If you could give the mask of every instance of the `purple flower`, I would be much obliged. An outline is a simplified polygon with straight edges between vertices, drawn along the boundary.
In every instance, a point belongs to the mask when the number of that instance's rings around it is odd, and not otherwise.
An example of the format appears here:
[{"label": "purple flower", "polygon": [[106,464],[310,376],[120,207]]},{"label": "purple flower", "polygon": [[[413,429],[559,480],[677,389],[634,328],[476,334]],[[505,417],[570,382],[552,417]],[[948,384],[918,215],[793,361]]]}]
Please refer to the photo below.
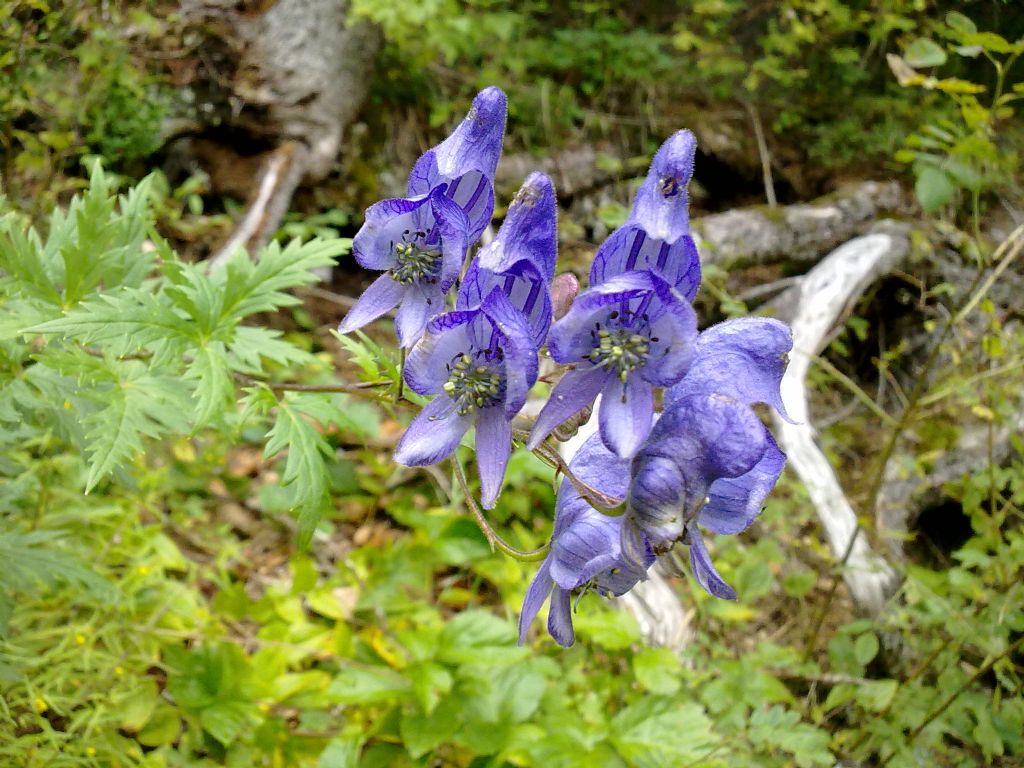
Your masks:
[{"label": "purple flower", "polygon": [[[622,518],[607,516],[595,510],[578,493],[569,480],[564,479],[559,489],[550,551],[527,590],[519,622],[519,643],[524,643],[529,628],[545,601],[551,596],[548,624],[550,635],[562,646],[571,646],[575,639],[571,617],[570,596],[574,590],[593,590],[604,596],[624,594],[646,576],[646,572],[656,559],[649,547],[638,563],[624,559],[620,549]],[[613,497],[622,498],[628,488],[629,472],[627,462],[608,451],[597,434],[584,443],[570,464],[572,472],[586,484]]]},{"label": "purple flower", "polygon": [[596,286],[622,273],[637,270],[653,270],[676,288],[686,299],[692,301],[700,285],[700,265],[696,247],[689,233],[689,220],[687,186],[692,175],[696,143],[693,133],[682,129],[665,141],[656,154],[645,180],[637,193],[629,219],[606,240],[598,250],[590,271],[590,286]]},{"label": "purple flower", "polygon": [[353,239],[353,253],[360,266],[385,272],[363,294],[340,325],[339,332],[347,333],[363,326],[397,306],[396,331],[401,347],[410,347],[422,333],[429,319],[444,309],[444,297],[459,276],[469,246],[477,240],[490,219],[494,206],[493,179],[500,153],[505,121],[506,98],[498,88],[492,87],[478,93],[467,116],[445,141],[425,153],[415,164],[408,183],[408,198],[387,199],[366,210],[364,224]]},{"label": "purple flower", "polygon": [[688,302],[661,277],[650,270],[621,273],[579,295],[566,315],[552,327],[548,340],[550,354],[558,363],[575,363],[575,369],[565,374],[554,388],[533,429],[527,446],[536,447],[553,429],[602,395],[599,414],[600,433],[606,445],[622,459],[632,456],[650,432],[654,409],[653,388],[670,386],[681,380],[689,366],[697,333],[695,315]]},{"label": "purple flower", "polygon": [[746,529],[760,513],[762,505],[781,473],[786,458],[750,405],[760,402],[772,405],[785,417],[778,389],[792,340],[788,327],[778,321],[762,318],[746,318],[723,322],[703,332],[697,340],[695,357],[685,377],[666,393],[666,410],[652,430],[650,437],[632,461],[632,477],[624,519],[622,547],[626,557],[641,563],[649,545],[659,554],[668,551],[677,541],[690,546],[691,565],[696,579],[711,595],[735,600],[735,594],[714,569],[703,543],[698,525],[720,534],[734,534]]},{"label": "purple flower", "polygon": [[482,502],[486,508],[493,508],[498,495],[511,449],[511,420],[524,404],[527,392],[537,379],[537,352],[526,320],[499,287],[492,290],[478,307],[449,312],[430,320],[424,334],[410,352],[405,367],[405,378],[411,389],[421,395],[437,395],[415,418],[399,442],[394,455],[395,461],[408,466],[422,466],[437,463],[452,454],[468,429],[475,424],[477,461],[480,476]]},{"label": "purple flower", "polygon": [[556,207],[554,188],[549,178],[541,173],[533,173],[526,180],[516,195],[494,240],[487,246],[481,249],[471,263],[461,284],[456,305],[457,309],[467,309],[479,305],[495,287],[500,287],[515,308],[522,312],[529,325],[534,346],[539,349],[543,344],[551,323],[552,311],[550,288],[557,256]]}]

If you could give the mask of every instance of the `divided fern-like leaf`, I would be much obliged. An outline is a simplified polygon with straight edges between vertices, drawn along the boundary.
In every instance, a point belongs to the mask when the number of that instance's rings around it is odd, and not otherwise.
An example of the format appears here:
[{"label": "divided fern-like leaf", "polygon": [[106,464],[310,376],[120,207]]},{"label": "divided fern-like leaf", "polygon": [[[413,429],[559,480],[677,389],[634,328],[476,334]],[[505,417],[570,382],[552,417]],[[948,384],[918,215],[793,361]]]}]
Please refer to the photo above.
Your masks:
[{"label": "divided fern-like leaf", "polygon": [[214,421],[218,415],[234,407],[235,391],[232,375],[228,367],[224,344],[214,340],[198,347],[192,360],[186,369],[185,378],[197,382],[192,394],[195,402],[194,415],[194,430]]},{"label": "divided fern-like leaf", "polygon": [[249,315],[295,304],[298,299],[284,292],[291,288],[316,282],[320,279],[313,270],[332,265],[334,258],[350,250],[351,240],[336,238],[327,240],[315,239],[305,243],[293,239],[283,250],[278,242],[272,242],[262,253],[258,261],[254,263],[242,251],[237,251],[214,276],[222,290],[225,316],[239,320]]},{"label": "divided fern-like leaf", "polygon": [[329,500],[328,491],[329,484],[327,460],[334,457],[334,451],[310,419],[326,425],[336,413],[327,397],[317,394],[288,392],[278,403],[275,422],[268,434],[264,454],[267,459],[287,450],[281,485],[294,488],[294,506],[299,514],[299,546],[306,547]]},{"label": "divided fern-like leaf", "polygon": [[111,355],[120,356],[148,347],[155,352],[169,353],[168,346],[181,355],[185,345],[197,342],[194,326],[159,297],[143,289],[126,288],[116,293],[100,296],[85,302],[62,317],[27,328],[24,333],[56,334],[74,339],[84,344],[102,344]]},{"label": "divided fern-like leaf", "polygon": [[87,492],[93,488],[113,469],[131,458],[143,449],[143,437],[157,438],[168,432],[184,431],[187,426],[188,401],[178,379],[150,374],[141,364],[123,366],[125,375],[111,389],[90,393],[93,397],[102,398],[105,405],[84,419],[86,447],[89,463],[89,471],[86,483]]}]

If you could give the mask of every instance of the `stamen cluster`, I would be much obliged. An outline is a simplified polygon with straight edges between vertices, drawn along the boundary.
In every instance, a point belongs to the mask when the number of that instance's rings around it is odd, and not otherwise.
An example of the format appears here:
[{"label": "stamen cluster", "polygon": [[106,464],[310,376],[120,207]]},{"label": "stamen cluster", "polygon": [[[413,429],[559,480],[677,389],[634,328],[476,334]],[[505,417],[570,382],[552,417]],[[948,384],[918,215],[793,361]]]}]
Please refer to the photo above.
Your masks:
[{"label": "stamen cluster", "polygon": [[591,362],[615,372],[620,381],[625,382],[630,373],[646,364],[650,348],[651,338],[634,332],[628,328],[617,328],[612,330],[604,329],[596,331],[595,347],[588,356]]},{"label": "stamen cluster", "polygon": [[408,286],[418,282],[434,283],[440,278],[441,264],[441,250],[434,248],[422,248],[415,243],[407,242],[402,242],[394,244],[393,253],[397,264],[390,271],[391,278],[399,284]]},{"label": "stamen cluster", "polygon": [[473,414],[477,409],[496,404],[500,399],[502,375],[485,365],[472,366],[472,357],[468,354],[461,354],[451,367],[451,374],[441,389],[455,402],[456,413],[463,416]]}]

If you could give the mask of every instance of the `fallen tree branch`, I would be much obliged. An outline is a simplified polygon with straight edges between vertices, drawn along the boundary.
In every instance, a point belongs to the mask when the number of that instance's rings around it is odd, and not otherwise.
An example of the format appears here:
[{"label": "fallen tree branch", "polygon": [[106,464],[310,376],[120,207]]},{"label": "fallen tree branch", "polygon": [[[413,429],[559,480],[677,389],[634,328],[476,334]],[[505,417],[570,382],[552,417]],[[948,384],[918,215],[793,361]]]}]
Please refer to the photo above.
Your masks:
[{"label": "fallen tree branch", "polygon": [[704,264],[713,263],[724,267],[763,264],[783,261],[814,262],[824,253],[859,234],[883,212],[896,210],[902,204],[902,194],[898,183],[867,181],[845,187],[831,195],[812,202],[773,208],[769,207],[741,208],[698,218],[693,221],[691,228]]},{"label": "fallen tree branch", "polygon": [[822,350],[829,333],[843,314],[875,280],[892,270],[908,253],[907,229],[893,225],[888,233],[880,232],[856,238],[838,248],[813,268],[796,287],[787,291],[780,297],[779,306],[793,308],[788,319],[793,329],[794,347],[782,385],[782,396],[790,416],[799,423],[791,424],[775,416],[779,443],[787,455],[789,463],[806,486],[834,555],[844,568],[842,574],[856,605],[863,613],[874,614],[880,611],[896,584],[896,574],[886,561],[875,553],[861,531],[855,514],[828,460],[816,441],[816,434],[810,418],[806,378],[813,359]]},{"label": "fallen tree branch", "polygon": [[297,187],[307,170],[308,151],[297,142],[286,142],[269,154],[263,165],[253,194],[246,208],[245,215],[228,240],[209,260],[210,269],[215,268],[240,248],[245,248],[252,257],[256,258],[259,251],[270,239],[279,227]]}]

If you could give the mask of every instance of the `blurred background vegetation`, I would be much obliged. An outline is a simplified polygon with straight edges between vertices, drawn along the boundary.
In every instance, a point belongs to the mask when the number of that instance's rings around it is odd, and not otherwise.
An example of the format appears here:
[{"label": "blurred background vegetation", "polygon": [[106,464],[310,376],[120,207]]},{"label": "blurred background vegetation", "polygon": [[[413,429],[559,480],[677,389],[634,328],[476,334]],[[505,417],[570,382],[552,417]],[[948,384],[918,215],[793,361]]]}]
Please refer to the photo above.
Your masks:
[{"label": "blurred background vegetation", "polygon": [[[179,298],[202,281],[187,270],[221,246],[245,212],[267,156],[305,130],[274,118],[303,100],[255,86],[238,44],[285,0],[150,2],[16,0],[0,5],[0,657],[0,766],[672,766],[1024,766],[1024,528],[1022,271],[1014,264],[992,271],[1024,217],[1021,165],[1024,131],[1014,105],[1024,93],[1024,7],[1004,0],[716,0],[558,3],[487,0],[336,0],[351,25],[364,25],[375,41],[362,99],[332,161],[306,170],[274,239],[327,237],[339,253],[375,199],[401,192],[410,163],[451,129],[479,88],[497,84],[509,95],[508,168],[556,162],[562,265],[582,275],[597,243],[622,220],[652,150],[675,129],[691,127],[701,143],[692,191],[694,215],[814,200],[859,179],[898,180],[903,200],[888,213],[913,226],[911,258],[857,302],[813,369],[814,424],[877,550],[892,553],[902,586],[879,616],[858,616],[803,486],[787,472],[758,524],[735,540],[716,542],[715,558],[741,600],[716,602],[683,578],[672,580],[689,622],[685,643],[649,648],[633,615],[591,594],[580,603],[577,646],[565,652],[539,634],[517,649],[514,618],[534,567],[491,553],[446,470],[426,473],[395,466],[388,457],[407,414],[342,395],[282,391],[274,382],[324,383],[385,378],[398,356],[375,346],[387,333],[344,345],[329,333],[368,278],[343,256],[325,284],[308,284],[331,259],[312,250],[272,250],[262,263],[296,261],[284,280],[239,271],[260,300],[210,321],[225,345],[208,370],[135,351],[113,334],[48,341],[20,331],[122,289]],[[925,478],[971,427],[988,439],[972,461],[916,503],[906,533],[874,526],[878,446],[899,439],[891,461],[903,478]],[[551,534],[552,471],[529,453],[516,452],[494,522],[523,547],[539,546]],[[807,263],[709,269],[698,309],[704,325],[761,307],[757,286],[799,277]],[[318,527],[293,512],[316,495],[295,480],[298,455],[323,463]],[[191,413],[194,382],[215,392],[191,418],[160,416],[149,397]],[[53,291],[45,271],[58,261],[78,264],[81,280]],[[132,440],[95,429],[118,406]],[[499,174],[499,210],[522,178]],[[271,330],[242,347],[241,320]],[[180,403],[167,386],[186,382]]]}]

